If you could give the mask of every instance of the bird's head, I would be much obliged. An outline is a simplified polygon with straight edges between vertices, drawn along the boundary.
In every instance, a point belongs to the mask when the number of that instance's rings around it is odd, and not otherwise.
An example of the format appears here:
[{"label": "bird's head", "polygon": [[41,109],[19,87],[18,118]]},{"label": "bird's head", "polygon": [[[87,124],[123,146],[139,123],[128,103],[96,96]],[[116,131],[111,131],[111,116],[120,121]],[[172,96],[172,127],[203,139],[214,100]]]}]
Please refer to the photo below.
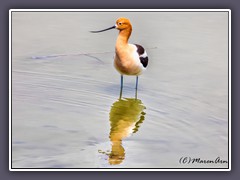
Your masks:
[{"label": "bird's head", "polygon": [[129,19],[122,17],[120,19],[119,17],[116,21],[116,24],[113,26],[102,30],[96,31],[90,31],[93,33],[97,33],[106,31],[112,29],[117,29],[121,31],[125,29],[129,29],[131,32],[132,28],[132,27]]}]

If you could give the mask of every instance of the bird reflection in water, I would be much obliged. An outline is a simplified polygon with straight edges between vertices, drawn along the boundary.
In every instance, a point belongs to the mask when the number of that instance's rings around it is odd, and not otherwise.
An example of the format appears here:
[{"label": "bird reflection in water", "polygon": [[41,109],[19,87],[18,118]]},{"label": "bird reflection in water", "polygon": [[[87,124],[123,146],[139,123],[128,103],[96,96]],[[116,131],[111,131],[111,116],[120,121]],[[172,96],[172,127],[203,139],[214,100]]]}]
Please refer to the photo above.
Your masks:
[{"label": "bird reflection in water", "polygon": [[141,100],[134,98],[121,98],[114,102],[113,104],[110,111],[109,115],[110,127],[111,127],[109,136],[111,143],[111,152],[107,154],[108,156],[108,160],[109,164],[114,165],[116,165],[122,163],[125,158],[125,150],[122,144],[122,139],[123,139],[138,131],[141,124],[144,121],[146,113],[144,111],[146,108],[143,104]]}]

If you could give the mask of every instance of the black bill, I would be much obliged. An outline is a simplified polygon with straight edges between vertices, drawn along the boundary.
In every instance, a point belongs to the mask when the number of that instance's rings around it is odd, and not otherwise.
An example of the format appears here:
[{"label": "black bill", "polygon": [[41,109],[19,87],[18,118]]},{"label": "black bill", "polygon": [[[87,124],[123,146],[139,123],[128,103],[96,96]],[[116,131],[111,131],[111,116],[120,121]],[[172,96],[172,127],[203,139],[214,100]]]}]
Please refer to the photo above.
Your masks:
[{"label": "black bill", "polygon": [[114,26],[110,27],[109,28],[97,31],[91,31],[89,32],[96,33],[97,33],[105,31],[116,28],[115,24]]}]

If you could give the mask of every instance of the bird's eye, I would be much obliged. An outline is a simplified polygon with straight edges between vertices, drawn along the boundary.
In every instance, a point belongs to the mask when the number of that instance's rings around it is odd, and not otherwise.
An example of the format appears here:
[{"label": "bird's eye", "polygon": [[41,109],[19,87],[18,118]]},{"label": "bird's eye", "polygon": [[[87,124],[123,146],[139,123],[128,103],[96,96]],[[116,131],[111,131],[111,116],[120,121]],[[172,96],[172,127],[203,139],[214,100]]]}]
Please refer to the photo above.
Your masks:
[{"label": "bird's eye", "polygon": [[122,25],[121,21],[120,23],[119,21],[119,25]]}]

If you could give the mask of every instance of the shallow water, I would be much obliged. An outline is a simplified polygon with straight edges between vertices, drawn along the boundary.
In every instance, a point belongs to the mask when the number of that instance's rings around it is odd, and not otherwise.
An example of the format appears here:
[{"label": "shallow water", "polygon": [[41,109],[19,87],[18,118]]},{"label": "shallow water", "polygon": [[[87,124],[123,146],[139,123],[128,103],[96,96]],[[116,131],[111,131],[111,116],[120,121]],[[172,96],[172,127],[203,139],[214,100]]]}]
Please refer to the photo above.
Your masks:
[{"label": "shallow water", "polygon": [[[190,168],[228,168],[228,163],[197,163],[183,164],[179,163],[180,157],[200,158],[206,160],[214,160],[219,157],[223,160],[228,160],[228,17],[226,12],[123,12],[13,12],[12,21],[12,168]],[[149,66],[143,75],[139,77],[138,100],[135,99],[135,76],[124,77],[123,99],[119,100],[120,82],[120,76],[113,67],[114,46],[117,35],[117,30],[96,34],[88,33],[92,30],[98,30],[109,27],[115,24],[115,19],[121,16],[129,17],[133,25],[133,31],[130,42],[141,44],[146,48],[149,58]]]}]

